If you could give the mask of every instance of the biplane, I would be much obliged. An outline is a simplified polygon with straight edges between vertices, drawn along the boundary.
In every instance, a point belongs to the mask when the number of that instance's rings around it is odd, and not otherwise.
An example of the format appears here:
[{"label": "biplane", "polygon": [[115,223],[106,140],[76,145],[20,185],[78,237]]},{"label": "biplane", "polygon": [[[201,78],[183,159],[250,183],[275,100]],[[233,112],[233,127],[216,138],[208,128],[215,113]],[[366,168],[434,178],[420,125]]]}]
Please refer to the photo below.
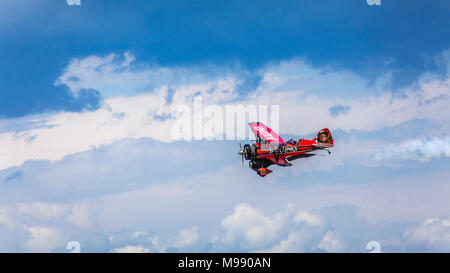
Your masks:
[{"label": "biplane", "polygon": [[242,147],[241,143],[239,143],[241,149],[238,154],[242,156],[242,164],[244,160],[249,160],[249,167],[256,172],[262,178],[273,171],[267,168],[272,165],[276,165],[285,167],[292,166],[291,160],[310,157],[315,155],[314,151],[321,150],[326,150],[330,154],[329,148],[333,147],[333,139],[331,133],[327,127],[320,130],[315,138],[311,140],[305,139],[299,139],[297,143],[293,138],[285,142],[279,135],[264,124],[260,122],[252,122],[248,124],[256,137],[255,143],[251,144],[246,144]]}]

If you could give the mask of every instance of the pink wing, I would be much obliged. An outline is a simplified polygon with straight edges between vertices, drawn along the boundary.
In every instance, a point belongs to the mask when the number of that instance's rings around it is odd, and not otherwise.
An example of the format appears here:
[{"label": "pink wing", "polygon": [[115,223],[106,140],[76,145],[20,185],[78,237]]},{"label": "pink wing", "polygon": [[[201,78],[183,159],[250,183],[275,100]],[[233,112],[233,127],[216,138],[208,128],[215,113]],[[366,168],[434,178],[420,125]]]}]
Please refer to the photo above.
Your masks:
[{"label": "pink wing", "polygon": [[262,123],[258,122],[250,122],[249,125],[253,132],[262,139],[263,139],[270,143],[277,143],[282,144],[286,142],[277,134],[268,127]]}]

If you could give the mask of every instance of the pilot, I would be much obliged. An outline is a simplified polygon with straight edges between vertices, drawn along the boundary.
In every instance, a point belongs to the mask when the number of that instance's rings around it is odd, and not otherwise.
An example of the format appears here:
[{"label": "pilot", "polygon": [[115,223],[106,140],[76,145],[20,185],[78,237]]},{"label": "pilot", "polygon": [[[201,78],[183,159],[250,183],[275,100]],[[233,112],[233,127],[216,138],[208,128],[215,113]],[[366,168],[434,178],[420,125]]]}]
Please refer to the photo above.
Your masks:
[{"label": "pilot", "polygon": [[329,142],[328,141],[328,133],[325,131],[320,131],[318,137],[318,142],[325,143]]},{"label": "pilot", "polygon": [[292,145],[296,145],[298,143],[293,139],[291,139],[287,141],[287,143]]}]

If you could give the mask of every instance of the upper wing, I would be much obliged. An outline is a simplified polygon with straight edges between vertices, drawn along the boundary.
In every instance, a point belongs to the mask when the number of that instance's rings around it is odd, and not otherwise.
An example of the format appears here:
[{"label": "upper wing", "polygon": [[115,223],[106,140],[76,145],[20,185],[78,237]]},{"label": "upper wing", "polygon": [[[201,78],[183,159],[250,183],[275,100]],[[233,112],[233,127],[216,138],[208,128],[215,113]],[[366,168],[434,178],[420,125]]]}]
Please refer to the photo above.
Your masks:
[{"label": "upper wing", "polygon": [[252,130],[256,135],[262,139],[263,139],[270,143],[275,143],[282,144],[286,142],[277,134],[268,127],[262,123],[258,122],[252,122],[248,124]]}]

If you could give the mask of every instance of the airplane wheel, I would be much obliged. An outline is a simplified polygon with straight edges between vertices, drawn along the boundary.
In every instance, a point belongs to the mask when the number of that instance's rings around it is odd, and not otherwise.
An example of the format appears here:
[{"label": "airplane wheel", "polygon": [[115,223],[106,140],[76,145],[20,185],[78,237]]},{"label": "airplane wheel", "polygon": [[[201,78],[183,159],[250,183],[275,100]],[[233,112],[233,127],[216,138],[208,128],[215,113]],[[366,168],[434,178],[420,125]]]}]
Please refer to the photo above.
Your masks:
[{"label": "airplane wheel", "polygon": [[249,160],[250,158],[251,149],[249,144],[245,144],[243,148],[245,160]]},{"label": "airplane wheel", "polygon": [[249,167],[254,170],[258,168],[257,164],[254,160],[250,160],[249,163]]},{"label": "airplane wheel", "polygon": [[257,148],[255,144],[252,144],[251,146],[251,150],[250,148],[252,158],[256,158],[256,150]]}]

